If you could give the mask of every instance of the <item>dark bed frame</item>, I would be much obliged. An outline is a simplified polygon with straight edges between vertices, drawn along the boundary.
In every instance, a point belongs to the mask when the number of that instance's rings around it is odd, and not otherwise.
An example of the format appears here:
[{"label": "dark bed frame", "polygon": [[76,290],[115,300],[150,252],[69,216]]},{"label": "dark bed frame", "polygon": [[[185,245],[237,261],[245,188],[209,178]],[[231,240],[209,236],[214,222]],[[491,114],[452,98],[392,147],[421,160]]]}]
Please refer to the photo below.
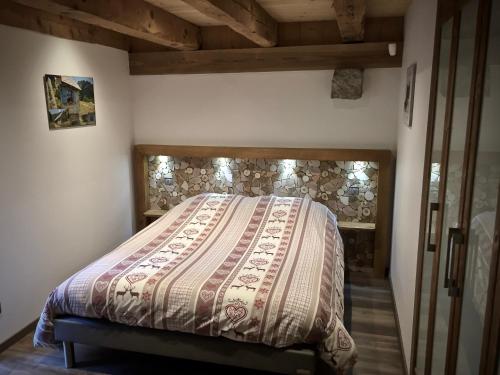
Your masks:
[{"label": "dark bed frame", "polygon": [[270,347],[262,344],[238,343],[228,339],[204,336],[139,327],[132,327],[97,319],[84,318],[72,316],[65,316],[55,319],[55,338],[63,343],[66,369],[76,366],[74,343],[90,345],[171,357],[247,368],[286,374],[294,374],[335,373],[325,364],[321,363],[314,346],[304,345],[281,349]]}]

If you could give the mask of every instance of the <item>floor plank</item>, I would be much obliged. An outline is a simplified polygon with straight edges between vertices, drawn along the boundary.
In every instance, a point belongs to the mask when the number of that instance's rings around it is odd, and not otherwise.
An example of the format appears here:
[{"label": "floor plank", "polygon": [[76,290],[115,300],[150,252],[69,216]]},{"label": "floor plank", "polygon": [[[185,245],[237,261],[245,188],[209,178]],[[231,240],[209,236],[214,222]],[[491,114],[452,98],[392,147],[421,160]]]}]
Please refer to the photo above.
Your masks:
[{"label": "floor plank", "polygon": [[[234,373],[234,369],[228,367],[149,355],[76,345],[77,369],[65,370],[62,350],[32,348],[32,332],[0,355],[0,375],[51,374],[93,374],[141,374],[161,372],[171,374],[202,373]],[[358,361],[351,375],[403,375],[402,359],[394,315],[392,298],[388,281],[372,279],[362,275],[350,273],[346,282],[345,300],[346,312],[346,326],[350,331],[357,345],[359,353]],[[238,369],[238,375],[266,374],[252,370]]]}]

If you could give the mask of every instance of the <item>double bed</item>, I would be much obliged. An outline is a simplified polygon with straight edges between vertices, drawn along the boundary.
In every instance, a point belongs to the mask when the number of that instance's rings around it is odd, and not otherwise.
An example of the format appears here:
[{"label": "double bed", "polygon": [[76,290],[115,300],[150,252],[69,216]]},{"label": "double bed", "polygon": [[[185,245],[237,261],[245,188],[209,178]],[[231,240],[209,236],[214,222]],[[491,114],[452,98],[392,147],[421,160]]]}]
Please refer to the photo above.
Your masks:
[{"label": "double bed", "polygon": [[[350,224],[357,228],[369,224],[374,231],[373,276],[382,278],[387,270],[389,248],[393,165],[392,153],[387,150],[245,148],[192,146],[136,145],[134,149],[134,182],[137,234],[114,250],[67,279],[50,294],[41,315],[34,338],[35,346],[63,345],[67,368],[75,365],[74,342],[288,374],[342,373],[356,362],[356,346],[343,324],[344,308],[344,249],[337,225]],[[160,212],[161,217],[151,224],[148,219],[151,211]]]},{"label": "double bed", "polygon": [[67,279],[50,294],[39,321],[34,338],[35,345],[64,345],[67,367],[74,363],[73,342],[99,345],[287,373],[313,373],[319,360],[340,373],[355,363],[356,349],[353,341],[343,324],[344,254],[335,216],[327,207],[308,198],[267,196],[245,197],[239,195],[206,193],[189,198],[114,250]]}]

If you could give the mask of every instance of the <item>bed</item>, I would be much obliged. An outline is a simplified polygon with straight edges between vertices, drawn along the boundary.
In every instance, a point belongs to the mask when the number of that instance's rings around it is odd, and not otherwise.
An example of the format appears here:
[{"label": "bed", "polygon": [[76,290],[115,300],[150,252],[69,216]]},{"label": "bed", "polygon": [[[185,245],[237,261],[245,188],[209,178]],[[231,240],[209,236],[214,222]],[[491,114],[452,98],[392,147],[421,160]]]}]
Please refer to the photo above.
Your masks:
[{"label": "bed", "polygon": [[67,367],[74,365],[73,342],[98,345],[286,373],[312,373],[317,369],[318,359],[339,373],[355,364],[357,348],[343,324],[344,253],[335,215],[324,205],[308,198],[268,196],[246,197],[240,195],[205,193],[187,199],[117,248],[67,279],[50,294],[41,315],[34,338],[34,345],[41,346],[63,344]]}]

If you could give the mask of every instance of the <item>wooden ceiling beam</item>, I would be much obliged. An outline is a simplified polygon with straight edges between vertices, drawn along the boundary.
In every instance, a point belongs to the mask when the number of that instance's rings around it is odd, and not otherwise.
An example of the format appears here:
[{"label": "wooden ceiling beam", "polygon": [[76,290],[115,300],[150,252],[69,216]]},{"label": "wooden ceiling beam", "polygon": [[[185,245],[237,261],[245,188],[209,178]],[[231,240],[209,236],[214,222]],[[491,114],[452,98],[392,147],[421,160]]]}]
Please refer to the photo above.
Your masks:
[{"label": "wooden ceiling beam", "polygon": [[[207,16],[220,22],[259,46],[264,47],[274,47],[277,43],[277,23],[260,5],[256,0],[182,0],[206,16]],[[161,0],[146,0],[160,6]]]},{"label": "wooden ceiling beam", "polygon": [[[150,52],[165,51],[169,49],[166,47],[95,26],[14,3],[12,0],[0,1],[0,24],[17,27],[72,40],[98,44],[133,52]],[[341,36],[335,21],[313,21],[311,22],[301,22],[279,23],[278,40],[278,46],[326,45],[342,43]],[[203,42],[201,49],[206,50],[252,48],[257,48],[257,45],[225,26],[211,26],[209,27],[200,27]],[[403,42],[404,26],[403,17],[393,17],[389,18],[367,18],[365,26],[365,42]]]},{"label": "wooden ceiling beam", "polygon": [[131,52],[143,52],[166,51],[171,49],[163,46],[95,26],[77,21],[72,19],[56,15],[15,3],[10,0],[4,0],[0,2],[0,24],[15,27],[70,40],[96,44],[119,49]]},{"label": "wooden ceiling beam", "polygon": [[364,29],[366,10],[366,4],[365,0],[333,0],[333,6],[335,10],[337,22],[343,41],[347,43],[354,42],[359,42],[364,40]]},{"label": "wooden ceiling beam", "polygon": [[388,54],[388,42],[366,43],[286,47],[212,50],[135,53],[129,54],[130,70],[131,75],[166,74],[222,73],[276,71],[307,70],[346,68],[374,68],[401,67],[401,43],[397,49],[398,53],[395,57]]},{"label": "wooden ceiling beam", "polygon": [[141,0],[114,0],[100,1],[72,0],[13,0],[17,3],[61,16],[67,17],[78,21],[144,40],[178,50],[197,50],[200,45],[200,32],[198,27],[167,12]]},{"label": "wooden ceiling beam", "polygon": [[129,50],[129,41],[127,36],[108,30],[67,18],[58,16],[32,8],[31,8],[6,0],[0,2],[0,24],[30,30],[36,32],[50,35],[61,38],[102,45],[123,50]]}]

